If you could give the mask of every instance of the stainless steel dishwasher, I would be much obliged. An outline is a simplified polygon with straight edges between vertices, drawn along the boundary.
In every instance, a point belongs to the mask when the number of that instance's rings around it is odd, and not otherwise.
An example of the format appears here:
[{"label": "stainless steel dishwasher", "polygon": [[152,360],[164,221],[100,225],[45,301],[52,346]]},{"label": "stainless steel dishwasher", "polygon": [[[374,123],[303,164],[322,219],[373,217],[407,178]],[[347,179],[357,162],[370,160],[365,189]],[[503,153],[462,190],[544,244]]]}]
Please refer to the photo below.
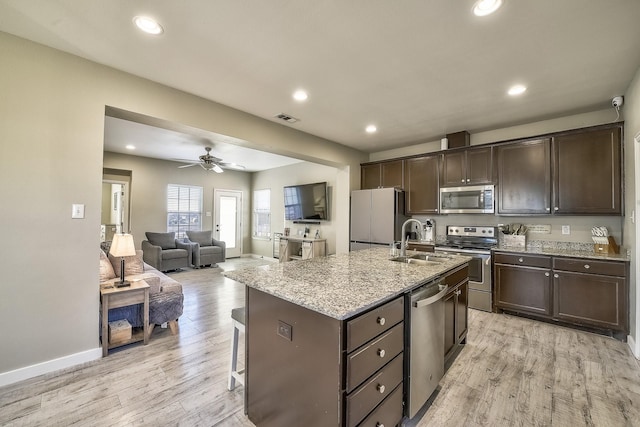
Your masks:
[{"label": "stainless steel dishwasher", "polygon": [[443,299],[448,289],[442,278],[416,288],[410,295],[409,356],[407,367],[409,385],[408,390],[408,418],[413,418],[426,402],[437,387],[440,380],[444,374],[444,306]]}]

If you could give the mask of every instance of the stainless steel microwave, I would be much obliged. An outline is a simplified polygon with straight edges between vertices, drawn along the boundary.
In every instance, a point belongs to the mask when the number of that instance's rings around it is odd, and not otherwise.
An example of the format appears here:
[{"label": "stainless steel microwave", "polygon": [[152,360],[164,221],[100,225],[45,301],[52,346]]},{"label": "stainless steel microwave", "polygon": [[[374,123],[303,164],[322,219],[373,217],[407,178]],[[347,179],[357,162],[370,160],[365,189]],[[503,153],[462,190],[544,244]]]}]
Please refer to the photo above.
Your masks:
[{"label": "stainless steel microwave", "polygon": [[483,185],[481,186],[451,187],[440,188],[440,214],[455,213],[494,213],[495,186],[491,185]]}]

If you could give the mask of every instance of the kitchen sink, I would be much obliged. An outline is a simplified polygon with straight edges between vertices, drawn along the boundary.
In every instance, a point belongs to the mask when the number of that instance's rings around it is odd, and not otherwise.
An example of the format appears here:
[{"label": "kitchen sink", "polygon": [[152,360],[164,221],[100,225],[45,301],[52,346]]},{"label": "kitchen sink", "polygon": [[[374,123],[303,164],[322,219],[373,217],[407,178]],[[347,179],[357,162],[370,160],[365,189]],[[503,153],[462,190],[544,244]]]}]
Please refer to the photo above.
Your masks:
[{"label": "kitchen sink", "polygon": [[390,260],[396,262],[401,262],[413,264],[424,265],[428,265],[435,266],[445,261],[440,257],[435,257],[431,255],[425,254],[415,254],[408,256],[400,256],[391,258]]}]

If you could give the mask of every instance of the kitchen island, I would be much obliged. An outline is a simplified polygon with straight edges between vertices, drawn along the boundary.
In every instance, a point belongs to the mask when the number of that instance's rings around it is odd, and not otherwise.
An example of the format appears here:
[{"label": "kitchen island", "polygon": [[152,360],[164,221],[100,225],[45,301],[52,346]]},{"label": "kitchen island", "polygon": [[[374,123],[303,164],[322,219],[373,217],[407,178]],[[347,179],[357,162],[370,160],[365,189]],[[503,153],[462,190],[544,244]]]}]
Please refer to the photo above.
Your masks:
[{"label": "kitchen island", "polygon": [[[284,263],[226,272],[225,276],[247,285],[245,400],[248,416],[257,427],[291,425],[319,426],[396,425],[404,415],[404,384],[407,359],[408,299],[409,292],[427,282],[443,277],[453,293],[461,292],[459,286],[467,283],[467,265],[469,258],[458,256],[420,264],[414,264],[390,261],[388,249],[371,249],[296,262]],[[466,305],[463,319],[466,326]]]}]

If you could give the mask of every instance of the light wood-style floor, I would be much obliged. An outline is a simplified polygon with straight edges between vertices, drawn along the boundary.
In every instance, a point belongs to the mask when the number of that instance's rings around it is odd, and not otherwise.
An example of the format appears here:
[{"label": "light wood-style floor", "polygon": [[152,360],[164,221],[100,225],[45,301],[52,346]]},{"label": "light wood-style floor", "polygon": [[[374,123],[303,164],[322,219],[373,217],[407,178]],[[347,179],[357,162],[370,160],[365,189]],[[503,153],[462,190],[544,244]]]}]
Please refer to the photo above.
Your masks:
[{"label": "light wood-style floor", "polygon": [[[172,277],[184,283],[185,307],[178,336],[171,336],[168,329],[156,328],[148,345],[133,345],[111,353],[106,358],[71,369],[0,388],[0,426],[173,426],[254,426],[243,415],[241,386],[233,392],[226,391],[231,335],[230,310],[243,304],[244,286],[220,276],[220,269],[202,269],[171,273]],[[609,338],[506,315],[493,314],[470,310],[469,341],[441,382],[438,393],[420,420],[412,420],[406,425],[429,426],[640,426],[640,366],[625,344]],[[244,258],[220,263],[223,270],[263,264],[268,261]]]}]

